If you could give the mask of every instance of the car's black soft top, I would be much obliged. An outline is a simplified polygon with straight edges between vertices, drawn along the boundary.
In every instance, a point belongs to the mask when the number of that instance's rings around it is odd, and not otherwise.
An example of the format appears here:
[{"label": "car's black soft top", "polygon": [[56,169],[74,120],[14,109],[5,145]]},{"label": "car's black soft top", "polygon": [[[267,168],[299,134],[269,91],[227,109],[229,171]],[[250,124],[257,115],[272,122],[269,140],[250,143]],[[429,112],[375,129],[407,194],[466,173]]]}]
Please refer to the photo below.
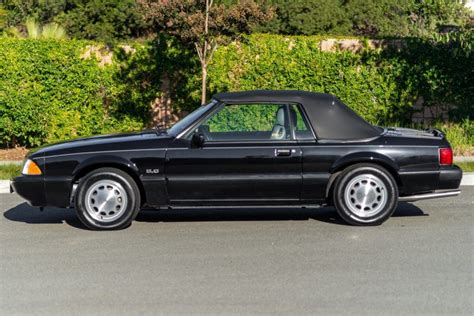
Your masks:
[{"label": "car's black soft top", "polygon": [[330,94],[291,90],[255,90],[251,91],[220,93],[212,97],[219,101],[230,104],[240,103],[271,102],[297,103],[302,105],[312,125],[318,139],[332,139],[336,140],[355,139],[369,138],[374,137],[380,134],[380,130],[370,124],[334,96]]}]

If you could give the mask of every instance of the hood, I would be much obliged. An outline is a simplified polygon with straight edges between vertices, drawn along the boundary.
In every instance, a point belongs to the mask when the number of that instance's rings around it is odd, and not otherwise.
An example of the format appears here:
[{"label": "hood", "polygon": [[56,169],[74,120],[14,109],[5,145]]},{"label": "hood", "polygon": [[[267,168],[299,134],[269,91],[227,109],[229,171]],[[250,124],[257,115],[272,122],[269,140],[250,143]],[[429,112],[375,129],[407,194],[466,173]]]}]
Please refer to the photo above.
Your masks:
[{"label": "hood", "polygon": [[154,130],[149,130],[145,131],[117,134],[102,135],[76,139],[49,145],[43,146],[28,154],[28,157],[34,158],[37,157],[44,157],[85,152],[96,152],[124,150],[133,150],[155,148],[161,148],[166,145],[174,138],[167,134],[161,134]]}]

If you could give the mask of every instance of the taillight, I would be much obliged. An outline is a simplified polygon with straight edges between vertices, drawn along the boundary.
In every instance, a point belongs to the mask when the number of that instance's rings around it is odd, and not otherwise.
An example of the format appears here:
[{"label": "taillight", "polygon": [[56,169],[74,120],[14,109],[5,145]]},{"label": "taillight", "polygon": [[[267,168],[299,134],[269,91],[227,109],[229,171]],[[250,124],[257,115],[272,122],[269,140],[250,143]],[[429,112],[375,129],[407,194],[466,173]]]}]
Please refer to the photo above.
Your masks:
[{"label": "taillight", "polygon": [[451,148],[440,148],[439,151],[439,164],[442,165],[452,165],[453,161],[453,153]]}]

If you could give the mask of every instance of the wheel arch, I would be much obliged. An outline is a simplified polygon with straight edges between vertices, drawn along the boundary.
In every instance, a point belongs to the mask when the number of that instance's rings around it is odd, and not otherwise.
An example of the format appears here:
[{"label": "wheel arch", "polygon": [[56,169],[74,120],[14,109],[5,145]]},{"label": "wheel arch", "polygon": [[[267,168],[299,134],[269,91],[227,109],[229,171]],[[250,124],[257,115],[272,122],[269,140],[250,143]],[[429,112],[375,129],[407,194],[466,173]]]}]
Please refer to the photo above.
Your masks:
[{"label": "wheel arch", "polygon": [[394,160],[387,156],[378,153],[368,152],[359,152],[342,157],[335,161],[331,168],[330,173],[331,175],[328,182],[326,193],[326,197],[330,202],[331,198],[333,189],[337,178],[345,168],[361,163],[365,163],[377,165],[384,168],[391,174],[395,181],[399,190],[402,188],[403,184],[399,175],[398,174],[399,166]]},{"label": "wheel arch", "polygon": [[[129,161],[124,158],[113,156],[95,156],[83,161],[83,162],[76,166],[73,172],[73,179],[72,183],[77,184],[84,176],[97,169],[106,167],[111,168],[115,168],[127,173],[136,183],[139,189],[142,204],[146,203],[146,197],[145,190],[139,176],[139,171],[137,167],[133,162]],[[72,201],[73,196],[71,196]]]}]

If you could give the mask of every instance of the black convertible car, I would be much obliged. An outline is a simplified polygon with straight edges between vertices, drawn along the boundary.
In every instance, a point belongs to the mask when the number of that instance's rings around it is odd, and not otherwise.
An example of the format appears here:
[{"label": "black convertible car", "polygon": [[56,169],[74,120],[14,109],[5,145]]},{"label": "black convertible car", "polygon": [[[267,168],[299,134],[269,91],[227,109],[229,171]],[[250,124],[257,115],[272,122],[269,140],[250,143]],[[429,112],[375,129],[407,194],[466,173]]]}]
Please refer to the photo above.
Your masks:
[{"label": "black convertible car", "polygon": [[66,142],[42,148],[27,157],[22,174],[12,181],[12,189],[34,206],[75,207],[79,219],[90,229],[120,229],[129,225],[142,207],[165,208],[263,206],[311,206],[334,205],[339,214],[346,222],[356,225],[375,225],[384,222],[394,211],[398,202],[459,195],[462,171],[452,164],[453,156],[450,145],[440,131],[384,128],[372,126],[332,95],[297,91],[250,91],[216,94],[209,104],[200,107],[166,131],[154,130],[131,134],[100,136]]}]

